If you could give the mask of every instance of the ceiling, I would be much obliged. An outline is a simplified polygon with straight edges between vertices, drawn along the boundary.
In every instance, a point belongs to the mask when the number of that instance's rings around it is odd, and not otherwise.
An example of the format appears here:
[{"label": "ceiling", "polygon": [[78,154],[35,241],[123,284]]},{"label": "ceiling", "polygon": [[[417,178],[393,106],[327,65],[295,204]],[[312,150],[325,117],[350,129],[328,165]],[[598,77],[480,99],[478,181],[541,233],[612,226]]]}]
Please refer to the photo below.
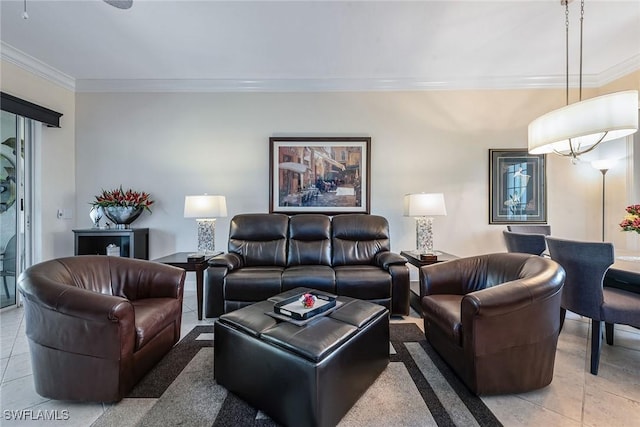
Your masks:
[{"label": "ceiling", "polygon": [[[23,1],[0,0],[0,30],[2,58],[53,77],[78,91],[111,90],[346,90],[524,87],[555,87],[564,85],[565,61],[564,38],[565,34],[564,11],[559,0],[509,1],[244,1],[134,0],[132,9],[120,10],[99,0],[52,1],[27,0],[29,19],[22,19]],[[584,61],[585,86],[598,86],[640,68],[640,0],[612,1],[585,0]],[[570,3],[570,74],[578,74],[579,0]]]}]

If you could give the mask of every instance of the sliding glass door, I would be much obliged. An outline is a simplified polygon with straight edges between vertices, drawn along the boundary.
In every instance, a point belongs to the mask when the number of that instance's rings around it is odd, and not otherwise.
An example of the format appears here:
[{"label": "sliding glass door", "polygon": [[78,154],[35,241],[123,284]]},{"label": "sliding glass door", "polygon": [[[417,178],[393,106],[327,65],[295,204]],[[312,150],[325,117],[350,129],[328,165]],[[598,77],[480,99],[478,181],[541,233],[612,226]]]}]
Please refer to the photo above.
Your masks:
[{"label": "sliding glass door", "polygon": [[0,145],[0,274],[0,308],[17,304],[16,285],[16,279],[28,261],[31,231],[29,210],[27,201],[31,199],[31,191],[24,191],[30,187],[31,162],[33,143],[34,124],[32,120],[1,110]]}]

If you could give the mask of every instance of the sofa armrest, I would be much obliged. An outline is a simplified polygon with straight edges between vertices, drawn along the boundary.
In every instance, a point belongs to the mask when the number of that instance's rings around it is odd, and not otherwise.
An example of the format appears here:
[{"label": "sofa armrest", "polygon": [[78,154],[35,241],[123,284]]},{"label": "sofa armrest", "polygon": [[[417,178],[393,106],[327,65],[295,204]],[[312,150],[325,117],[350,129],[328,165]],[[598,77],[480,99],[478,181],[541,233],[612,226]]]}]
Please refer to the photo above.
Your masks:
[{"label": "sofa armrest", "polygon": [[218,255],[212,258],[208,261],[209,266],[214,267],[224,267],[230,270],[241,269],[244,265],[243,259],[237,254],[233,253],[226,253],[224,254]]},{"label": "sofa armrest", "polygon": [[432,264],[419,267],[420,298],[426,295],[441,294],[464,295],[466,292],[464,284],[467,280],[464,277],[461,271],[460,260],[452,260],[447,262]]},{"label": "sofa armrest", "polygon": [[25,331],[29,339],[43,346],[66,351],[114,360],[120,359],[122,354],[132,354],[135,344],[135,315],[133,305],[127,300],[123,298],[95,292],[69,285],[62,284],[39,276],[37,288],[28,280],[20,282],[20,290],[25,300],[25,311],[30,313],[24,317],[28,319]]},{"label": "sofa armrest", "polygon": [[[117,260],[111,260],[111,271],[112,283],[121,283],[123,288],[124,295],[131,300],[137,300],[149,298],[169,298],[182,299],[184,283],[186,273],[184,269],[160,263],[152,262],[144,260],[130,259],[125,258],[123,263],[116,264]],[[132,266],[132,262],[139,264],[139,266]]]},{"label": "sofa armrest", "polygon": [[461,304],[461,321],[465,348],[471,349],[477,355],[495,353],[500,349],[527,345],[532,342],[540,341],[558,334],[560,326],[560,304],[562,285],[552,284],[544,282],[533,282],[528,279],[520,279],[467,294],[463,298]]},{"label": "sofa armrest", "polygon": [[375,265],[388,271],[391,265],[404,265],[407,263],[407,259],[400,255],[393,252],[387,251],[383,251],[376,254],[374,258],[374,263]]}]

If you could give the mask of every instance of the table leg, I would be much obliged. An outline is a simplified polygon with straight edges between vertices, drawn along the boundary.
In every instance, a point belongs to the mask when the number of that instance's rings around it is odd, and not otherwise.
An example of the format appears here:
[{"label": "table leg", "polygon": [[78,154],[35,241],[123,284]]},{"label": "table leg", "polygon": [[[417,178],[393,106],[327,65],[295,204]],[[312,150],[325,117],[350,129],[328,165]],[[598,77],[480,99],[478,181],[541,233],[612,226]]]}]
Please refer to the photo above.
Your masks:
[{"label": "table leg", "polygon": [[198,320],[202,320],[203,302],[203,288],[204,274],[204,270],[198,268],[195,273],[196,273],[196,284],[197,304]]}]

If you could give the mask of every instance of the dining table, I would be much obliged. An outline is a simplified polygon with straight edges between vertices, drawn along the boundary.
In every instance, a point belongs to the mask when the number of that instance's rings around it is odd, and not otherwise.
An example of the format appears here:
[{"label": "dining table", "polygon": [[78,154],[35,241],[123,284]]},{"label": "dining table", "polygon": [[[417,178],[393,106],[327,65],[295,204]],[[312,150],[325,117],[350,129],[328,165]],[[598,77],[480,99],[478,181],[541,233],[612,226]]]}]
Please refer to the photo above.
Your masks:
[{"label": "dining table", "polygon": [[640,293],[640,252],[634,252],[626,250],[615,250],[615,257],[614,262],[606,272],[603,282],[604,286],[613,287],[636,293]]}]

